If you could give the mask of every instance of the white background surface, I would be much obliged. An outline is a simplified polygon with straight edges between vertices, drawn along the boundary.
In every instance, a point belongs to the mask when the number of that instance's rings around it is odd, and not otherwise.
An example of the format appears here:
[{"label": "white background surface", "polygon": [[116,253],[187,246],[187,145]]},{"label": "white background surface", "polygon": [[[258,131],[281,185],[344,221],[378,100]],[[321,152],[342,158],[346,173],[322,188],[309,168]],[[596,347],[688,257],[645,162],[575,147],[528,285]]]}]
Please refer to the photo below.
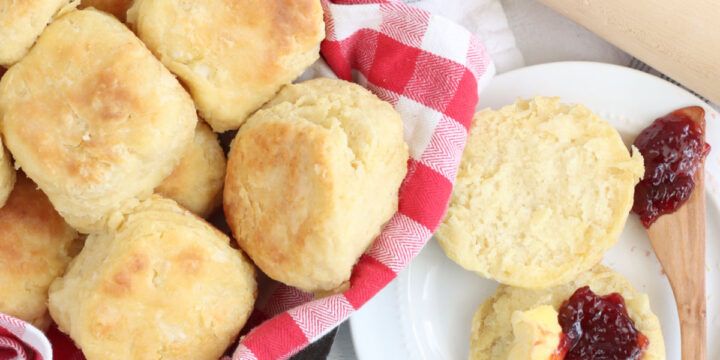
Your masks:
[{"label": "white background surface", "polygon": [[[494,291],[496,284],[464,270],[449,260],[432,239],[429,244],[396,281],[353,316],[351,326],[358,358],[362,360],[397,359],[467,359],[469,332],[472,315],[478,306]],[[559,96],[565,101],[583,103],[611,123],[629,144],[654,119],[680,107],[691,105],[705,105],[702,101],[685,91],[654,76],[617,66],[593,63],[556,63],[525,68],[496,77],[485,91],[480,107],[498,107],[511,103],[518,97],[531,97],[539,94]],[[653,253],[646,235],[636,216],[631,215],[619,242],[605,257],[604,263],[627,277],[638,290],[648,294],[652,308],[661,321],[668,359],[680,359],[678,316],[669,283]],[[720,297],[715,296],[720,290],[720,247],[716,241],[708,241],[707,256],[708,312],[708,339],[720,338]],[[714,151],[706,161],[706,171],[708,199],[708,240],[717,239],[720,232],[717,221],[719,200],[720,156]],[[720,149],[720,115],[706,106],[708,142],[716,149]],[[720,343],[710,341],[708,359],[720,359]]]}]

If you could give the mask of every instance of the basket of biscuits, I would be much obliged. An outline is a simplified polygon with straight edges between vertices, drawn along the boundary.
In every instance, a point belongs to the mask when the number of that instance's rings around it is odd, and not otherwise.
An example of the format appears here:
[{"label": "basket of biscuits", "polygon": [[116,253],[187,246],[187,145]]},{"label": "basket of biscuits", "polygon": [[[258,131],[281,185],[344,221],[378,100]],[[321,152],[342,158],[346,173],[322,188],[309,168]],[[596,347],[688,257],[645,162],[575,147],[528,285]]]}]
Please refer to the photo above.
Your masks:
[{"label": "basket of biscuits", "polygon": [[21,2],[0,1],[0,65],[6,69],[0,81],[0,119],[3,149],[0,163],[0,358],[17,359],[273,359],[290,357],[347,319],[403,270],[437,228],[447,207],[479,91],[495,71],[481,41],[448,20],[394,1],[202,1],[170,0],[102,1],[34,0]]}]

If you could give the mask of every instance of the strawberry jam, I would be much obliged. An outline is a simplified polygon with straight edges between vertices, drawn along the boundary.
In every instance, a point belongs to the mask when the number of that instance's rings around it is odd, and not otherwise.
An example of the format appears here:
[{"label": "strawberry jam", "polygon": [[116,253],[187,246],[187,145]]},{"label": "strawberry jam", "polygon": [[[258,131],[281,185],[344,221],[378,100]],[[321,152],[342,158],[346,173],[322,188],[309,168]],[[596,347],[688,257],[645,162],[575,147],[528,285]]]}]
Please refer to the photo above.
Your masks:
[{"label": "strawberry jam", "polygon": [[573,295],[560,306],[558,318],[566,341],[561,341],[561,346],[568,348],[564,360],[590,360],[595,359],[612,360],[616,359],[625,360],[633,360],[640,359],[648,344],[648,339],[636,329],[626,310],[624,300],[620,294],[614,293],[604,296],[598,296],[587,286],[577,289]]},{"label": "strawberry jam", "polygon": [[558,347],[551,356],[549,360],[564,360],[571,345],[568,336],[561,332],[561,338]]},{"label": "strawberry jam", "polygon": [[687,201],[694,188],[695,183],[693,177],[710,150],[710,146],[704,142],[704,110],[700,107],[695,106],[677,110],[656,120],[637,137],[634,144],[640,151],[644,158],[645,171],[643,179],[636,185],[632,211],[638,214],[644,226],[648,227],[661,215],[673,212]]}]

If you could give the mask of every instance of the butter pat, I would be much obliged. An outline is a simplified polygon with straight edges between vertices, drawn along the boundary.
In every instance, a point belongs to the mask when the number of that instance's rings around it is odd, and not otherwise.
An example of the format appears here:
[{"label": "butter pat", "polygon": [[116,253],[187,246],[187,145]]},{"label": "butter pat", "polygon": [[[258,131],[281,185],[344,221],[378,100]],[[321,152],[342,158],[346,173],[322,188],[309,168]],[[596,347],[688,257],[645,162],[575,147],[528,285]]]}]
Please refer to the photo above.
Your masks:
[{"label": "butter pat", "polygon": [[515,339],[511,347],[508,360],[545,360],[552,359],[559,345],[562,331],[558,321],[558,312],[551,306],[547,305],[543,305],[527,311],[515,311],[512,315],[512,328]]}]

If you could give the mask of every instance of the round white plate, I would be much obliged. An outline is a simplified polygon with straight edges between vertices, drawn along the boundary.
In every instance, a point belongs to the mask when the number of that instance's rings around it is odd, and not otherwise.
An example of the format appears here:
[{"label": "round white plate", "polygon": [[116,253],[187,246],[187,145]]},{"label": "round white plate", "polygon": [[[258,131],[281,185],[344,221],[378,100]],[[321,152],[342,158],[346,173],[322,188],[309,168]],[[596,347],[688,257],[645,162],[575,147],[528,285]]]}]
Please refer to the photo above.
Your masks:
[{"label": "round white plate", "polygon": [[[622,135],[626,143],[630,143],[638,133],[655,119],[677,108],[692,105],[702,105],[706,111],[708,141],[713,148],[706,162],[706,187],[708,199],[707,249],[708,339],[720,339],[720,282],[719,209],[720,199],[718,181],[720,177],[720,115],[687,91],[651,75],[627,68],[607,64],[580,62],[563,62],[528,67],[497,76],[481,94],[479,108],[497,108],[511,103],[519,97],[558,96],[564,101],[584,104],[609,121]],[[494,292],[498,283],[484,279],[459,267],[446,257],[435,241],[431,240],[425,248],[404,272],[351,318],[351,332],[357,355],[362,360],[399,359],[468,359],[471,318],[478,305]],[[669,282],[663,274],[643,229],[635,215],[631,215],[618,243],[605,257],[604,263],[626,276],[639,290],[648,294],[652,308],[661,320],[668,359],[680,359],[679,322]],[[720,359],[720,342],[709,341],[708,359]]]}]

